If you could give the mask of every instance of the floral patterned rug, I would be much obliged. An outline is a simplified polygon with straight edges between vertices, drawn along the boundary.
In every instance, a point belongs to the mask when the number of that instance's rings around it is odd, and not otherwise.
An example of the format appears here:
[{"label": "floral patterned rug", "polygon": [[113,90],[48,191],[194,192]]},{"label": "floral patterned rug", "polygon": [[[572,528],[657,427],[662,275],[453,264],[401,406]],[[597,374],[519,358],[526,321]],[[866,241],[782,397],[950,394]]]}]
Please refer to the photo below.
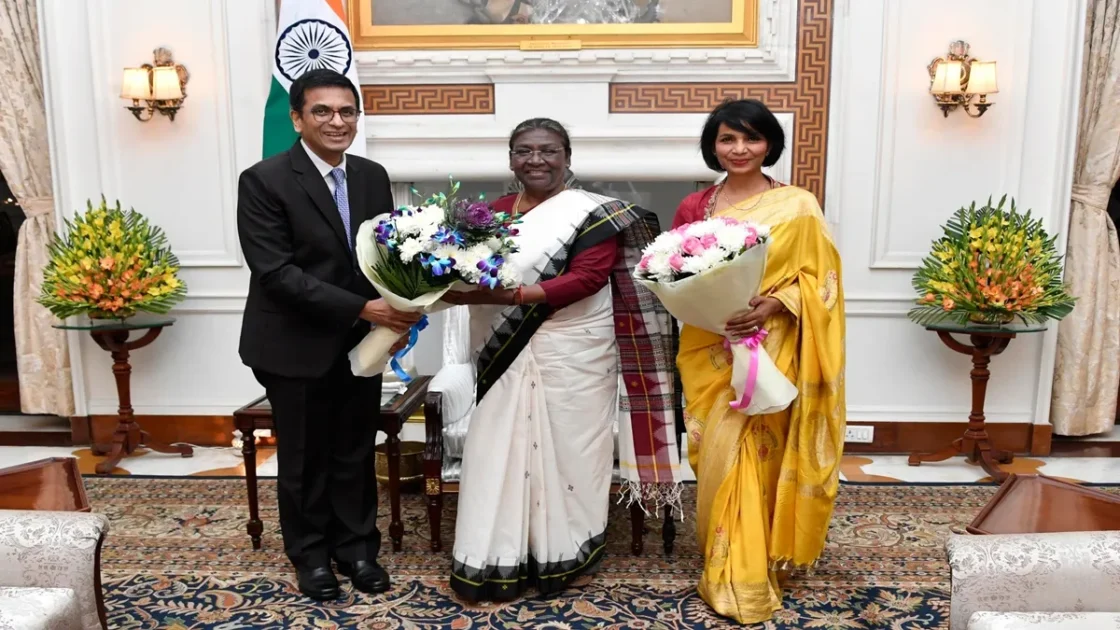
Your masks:
[{"label": "floral patterned rug", "polygon": [[[709,610],[693,589],[702,565],[691,517],[678,525],[677,545],[671,557],[661,551],[661,523],[647,520],[646,555],[631,556],[629,511],[619,505],[612,509],[607,560],[591,585],[548,597],[531,596],[511,604],[471,606],[457,600],[448,586],[449,553],[430,553],[424,497],[406,494],[402,499],[404,550],[398,553],[383,551],[381,560],[394,578],[394,590],[377,598],[353,591],[345,580],[343,599],[321,604],[299,595],[278,534],[274,479],[260,480],[262,518],[265,522],[264,550],[254,552],[244,528],[247,511],[244,479],[90,477],[85,480],[94,510],[107,514],[112,525],[101,560],[110,627],[129,629],[351,628],[358,629],[431,628],[654,628],[658,629],[735,627]],[[961,531],[996,490],[990,485],[844,485],[841,490],[826,552],[814,576],[795,576],[787,586],[784,609],[761,628],[842,630],[872,628],[910,629],[946,628],[948,616],[948,571],[942,544],[949,531]],[[445,502],[443,540],[448,551],[453,539],[455,495]],[[381,527],[388,550],[388,493],[382,493]],[[695,504],[695,487],[688,487],[685,498],[686,514]]]}]

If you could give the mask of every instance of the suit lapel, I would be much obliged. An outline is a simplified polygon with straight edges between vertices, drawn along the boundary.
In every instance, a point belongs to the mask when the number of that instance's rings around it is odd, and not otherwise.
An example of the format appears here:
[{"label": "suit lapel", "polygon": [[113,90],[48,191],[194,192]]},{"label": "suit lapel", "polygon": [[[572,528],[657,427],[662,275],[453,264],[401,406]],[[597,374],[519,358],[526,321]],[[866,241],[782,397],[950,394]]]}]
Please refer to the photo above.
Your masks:
[{"label": "suit lapel", "polygon": [[342,220],[330,191],[324,179],[311,161],[304,150],[301,143],[297,141],[290,153],[294,170],[298,173],[298,181],[311,198],[315,206],[329,224],[349,252],[349,247],[347,238]]},{"label": "suit lapel", "polygon": [[351,217],[351,238],[350,242],[356,244],[356,236],[361,223],[371,217],[363,183],[353,160],[347,158],[347,188]]}]

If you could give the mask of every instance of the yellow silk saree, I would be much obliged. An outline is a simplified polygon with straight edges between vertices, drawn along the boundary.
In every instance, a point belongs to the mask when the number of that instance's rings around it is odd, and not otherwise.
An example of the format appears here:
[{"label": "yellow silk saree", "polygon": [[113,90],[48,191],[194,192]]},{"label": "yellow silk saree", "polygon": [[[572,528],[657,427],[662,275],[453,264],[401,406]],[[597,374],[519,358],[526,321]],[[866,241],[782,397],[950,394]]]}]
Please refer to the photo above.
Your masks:
[{"label": "yellow silk saree", "polygon": [[765,192],[733,208],[716,214],[770,225],[771,241],[761,293],[780,299],[788,311],[769,319],[764,347],[779,368],[798,388],[798,396],[789,408],[776,414],[748,417],[732,409],[731,366],[722,336],[685,325],[681,331],[678,361],[685,399],[690,463],[698,478],[697,531],[706,561],[698,592],[715,611],[742,623],[766,622],[782,605],[777,572],[812,567],[822,553],[837,491],[845,421],[844,374],[844,304],[841,283],[841,262],[814,195],[797,187],[780,187]]}]

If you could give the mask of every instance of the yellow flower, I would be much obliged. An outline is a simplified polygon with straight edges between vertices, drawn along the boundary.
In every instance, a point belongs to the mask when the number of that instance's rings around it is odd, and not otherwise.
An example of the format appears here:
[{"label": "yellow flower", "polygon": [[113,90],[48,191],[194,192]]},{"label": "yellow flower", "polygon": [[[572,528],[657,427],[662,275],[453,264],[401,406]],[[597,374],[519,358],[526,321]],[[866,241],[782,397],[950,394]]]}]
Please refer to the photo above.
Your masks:
[{"label": "yellow flower", "polygon": [[997,236],[998,232],[998,230],[994,227],[992,227],[987,230],[987,234],[989,238],[993,238]]},{"label": "yellow flower", "polygon": [[982,235],[982,229],[973,227],[969,232],[969,237],[973,239],[979,239]]},{"label": "yellow flower", "polygon": [[83,270],[89,270],[93,267],[93,262],[90,258],[86,257],[81,260],[80,264]]},{"label": "yellow flower", "polygon": [[102,217],[98,216],[93,220],[93,224],[97,227],[99,228],[104,226],[104,220]]}]

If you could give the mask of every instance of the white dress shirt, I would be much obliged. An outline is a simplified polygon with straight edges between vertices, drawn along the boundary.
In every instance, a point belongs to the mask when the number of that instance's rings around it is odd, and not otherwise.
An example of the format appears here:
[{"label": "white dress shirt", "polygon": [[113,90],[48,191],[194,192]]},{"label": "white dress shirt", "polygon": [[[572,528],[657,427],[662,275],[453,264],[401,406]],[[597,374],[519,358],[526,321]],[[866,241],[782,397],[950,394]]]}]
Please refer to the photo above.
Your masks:
[{"label": "white dress shirt", "polygon": [[[321,174],[325,181],[333,198],[336,186],[334,179],[330,174],[332,170],[336,167],[329,164],[312,151],[305,141],[301,139],[301,144],[316,168]],[[338,167],[343,169],[343,176],[345,179],[346,167],[346,156],[344,152],[342,159]]]}]

